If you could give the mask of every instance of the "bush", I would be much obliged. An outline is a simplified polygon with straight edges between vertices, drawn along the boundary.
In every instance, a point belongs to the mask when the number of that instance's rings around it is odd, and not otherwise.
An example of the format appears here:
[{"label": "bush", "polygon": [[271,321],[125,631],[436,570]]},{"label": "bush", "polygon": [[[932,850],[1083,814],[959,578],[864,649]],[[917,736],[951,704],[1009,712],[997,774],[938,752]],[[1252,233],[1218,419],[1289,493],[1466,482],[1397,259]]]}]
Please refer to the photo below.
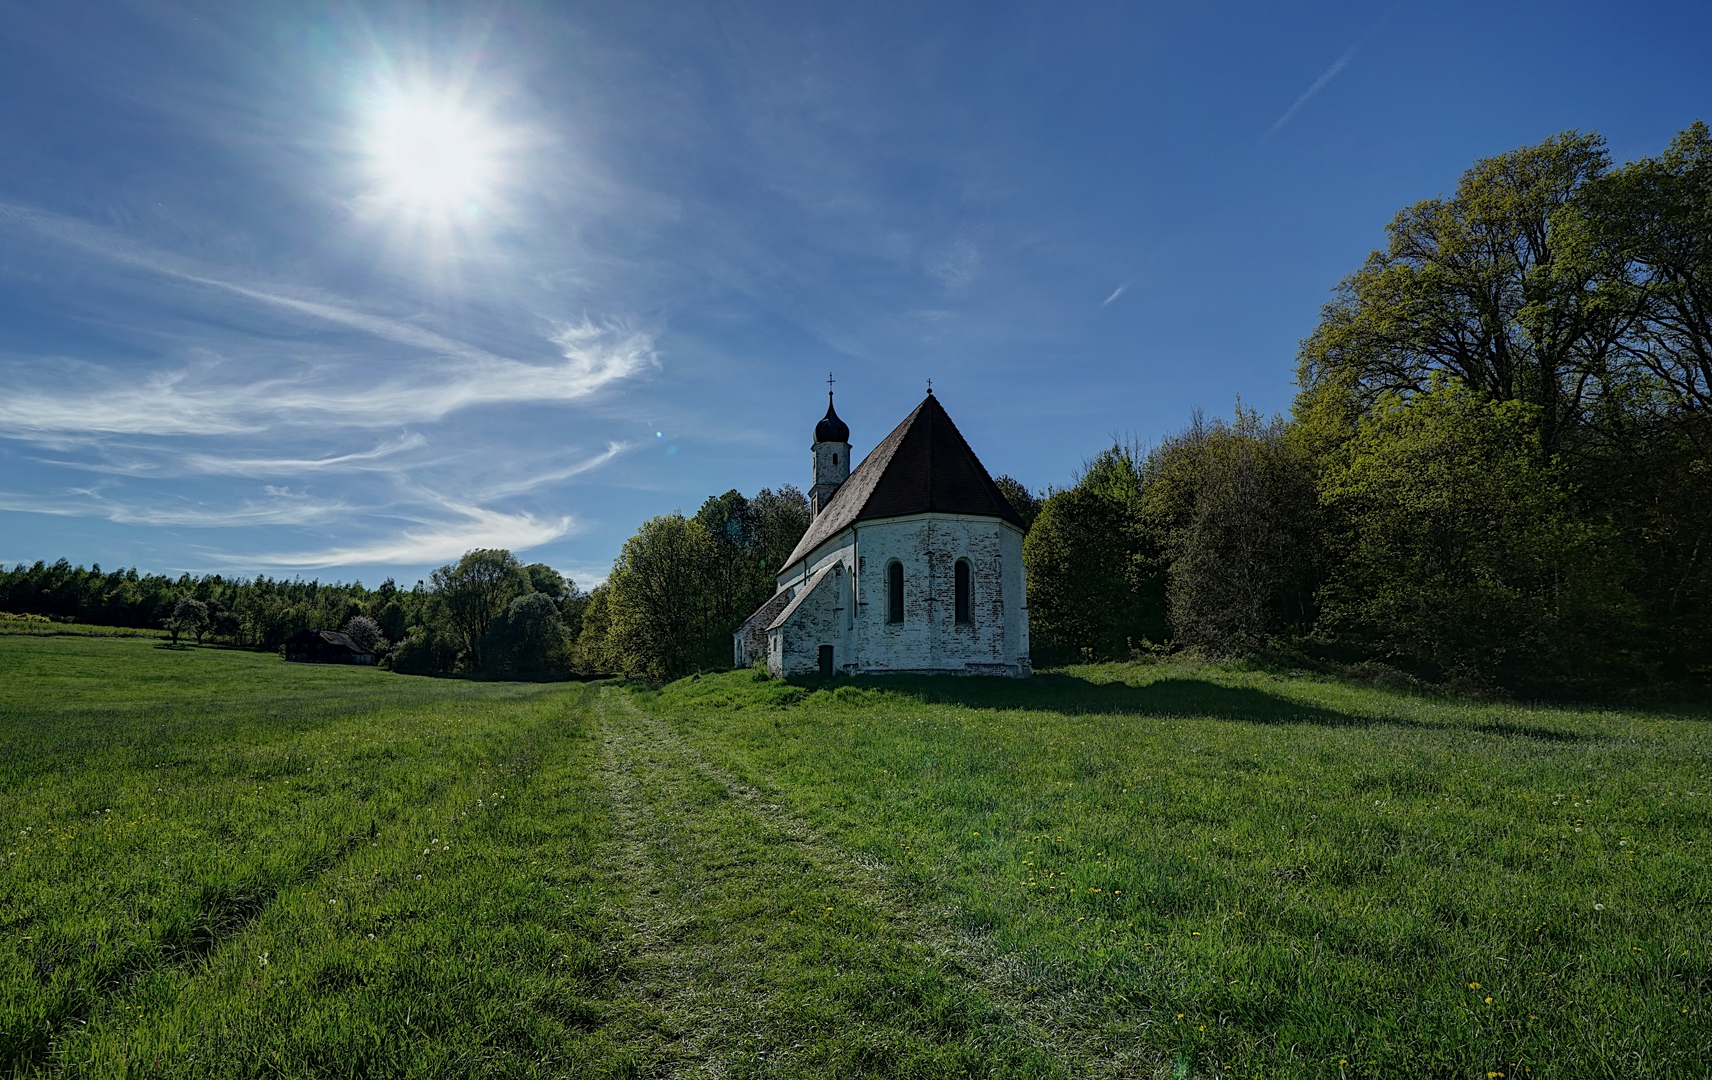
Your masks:
[{"label": "bush", "polygon": [[453,671],[457,664],[460,643],[457,637],[446,628],[432,623],[411,628],[408,635],[393,651],[389,658],[392,671],[408,674],[427,675]]}]

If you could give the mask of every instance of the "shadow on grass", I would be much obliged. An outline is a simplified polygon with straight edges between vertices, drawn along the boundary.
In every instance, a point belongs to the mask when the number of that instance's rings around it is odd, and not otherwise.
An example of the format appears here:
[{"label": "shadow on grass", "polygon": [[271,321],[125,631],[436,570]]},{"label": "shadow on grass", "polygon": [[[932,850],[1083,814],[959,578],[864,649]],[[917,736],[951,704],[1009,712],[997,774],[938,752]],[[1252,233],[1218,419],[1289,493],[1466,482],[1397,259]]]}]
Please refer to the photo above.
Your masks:
[{"label": "shadow on grass", "polygon": [[[1598,741],[1598,736],[1506,721],[1439,722],[1391,715],[1350,713],[1312,705],[1254,688],[1225,686],[1197,678],[1169,678],[1138,686],[1117,682],[1096,682],[1053,671],[1022,680],[977,677],[863,676],[848,684],[883,689],[928,703],[959,705],[972,708],[1053,712],[1065,715],[1127,715],[1161,717],[1210,717],[1257,724],[1295,724],[1355,728],[1386,726],[1420,730],[1456,731],[1566,743]],[[804,685],[826,686],[819,681]]]}]

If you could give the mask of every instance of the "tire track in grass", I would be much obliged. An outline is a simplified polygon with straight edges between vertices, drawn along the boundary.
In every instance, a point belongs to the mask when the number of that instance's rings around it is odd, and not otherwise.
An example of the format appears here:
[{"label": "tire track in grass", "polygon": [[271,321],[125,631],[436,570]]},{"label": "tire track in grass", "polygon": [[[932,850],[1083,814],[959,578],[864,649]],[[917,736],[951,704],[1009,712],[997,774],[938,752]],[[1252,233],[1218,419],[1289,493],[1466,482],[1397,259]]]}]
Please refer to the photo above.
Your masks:
[{"label": "tire track in grass", "polygon": [[1057,1037],[1008,991],[1001,960],[983,958],[902,902],[878,865],[850,854],[711,762],[617,687],[601,695],[603,774],[618,838],[613,857],[634,898],[626,917],[634,928],[627,961],[654,1070],[668,1076],[960,1075],[1050,1077],[1088,1073],[1070,1041]]}]

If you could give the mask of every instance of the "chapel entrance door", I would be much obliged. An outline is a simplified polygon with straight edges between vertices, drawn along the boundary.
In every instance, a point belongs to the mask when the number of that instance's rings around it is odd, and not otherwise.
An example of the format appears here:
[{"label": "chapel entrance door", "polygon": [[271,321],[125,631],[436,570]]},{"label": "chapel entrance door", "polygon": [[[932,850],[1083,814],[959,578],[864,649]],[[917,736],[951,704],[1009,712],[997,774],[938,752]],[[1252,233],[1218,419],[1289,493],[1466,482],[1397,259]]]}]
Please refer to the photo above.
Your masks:
[{"label": "chapel entrance door", "polygon": [[823,677],[830,678],[834,673],[834,647],[830,645],[821,645],[818,652],[819,674]]}]

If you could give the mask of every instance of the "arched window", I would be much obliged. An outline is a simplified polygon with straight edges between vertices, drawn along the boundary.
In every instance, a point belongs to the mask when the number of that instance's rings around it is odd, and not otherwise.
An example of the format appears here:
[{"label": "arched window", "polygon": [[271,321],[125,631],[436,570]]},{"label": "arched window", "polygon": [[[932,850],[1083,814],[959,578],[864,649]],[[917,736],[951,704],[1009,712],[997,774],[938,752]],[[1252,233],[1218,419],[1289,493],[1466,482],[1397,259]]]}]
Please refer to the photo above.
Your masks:
[{"label": "arched window", "polygon": [[972,624],[971,605],[971,568],[967,559],[959,559],[955,564],[954,570],[955,622],[959,624]]},{"label": "arched window", "polygon": [[904,576],[902,564],[895,560],[887,565],[888,595],[888,623],[902,623],[904,619]]}]

